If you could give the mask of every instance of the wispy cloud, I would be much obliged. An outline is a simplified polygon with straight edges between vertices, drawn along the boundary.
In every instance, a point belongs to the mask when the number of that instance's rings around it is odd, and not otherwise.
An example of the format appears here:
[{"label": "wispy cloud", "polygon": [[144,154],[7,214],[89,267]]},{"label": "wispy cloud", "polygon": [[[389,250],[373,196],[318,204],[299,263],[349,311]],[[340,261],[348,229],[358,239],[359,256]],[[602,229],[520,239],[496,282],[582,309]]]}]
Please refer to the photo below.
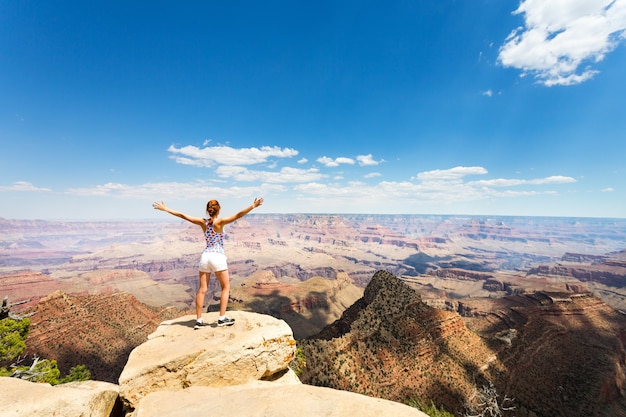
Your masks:
[{"label": "wispy cloud", "polygon": [[254,147],[250,148],[235,148],[228,146],[217,146],[200,148],[190,145],[179,148],[172,145],[167,150],[174,155],[171,156],[177,163],[202,167],[210,167],[216,165],[226,165],[237,166],[257,164],[266,162],[271,158],[288,158],[296,156],[298,152],[296,149],[265,146],[258,148]]},{"label": "wispy cloud", "polygon": [[476,186],[499,187],[507,187],[523,185],[533,185],[556,184],[572,183],[577,181],[574,178],[565,176],[550,176],[545,178],[533,179],[502,179],[480,180],[469,183]]},{"label": "wispy cloud", "polygon": [[108,183],[92,187],[72,188],[67,190],[66,194],[82,196],[99,197],[113,197],[125,199],[140,199],[171,198],[181,200],[195,199],[200,196],[215,195],[226,198],[240,198],[252,196],[259,192],[283,192],[287,190],[282,186],[269,184],[245,187],[239,186],[223,186],[198,180],[191,182],[161,182],[149,183],[138,185],[132,185],[116,183]]},{"label": "wispy cloud", "polygon": [[7,191],[13,191],[34,192],[47,192],[52,190],[48,188],[38,187],[29,182],[23,181],[18,181],[8,186],[0,186],[0,192]]},{"label": "wispy cloud", "polygon": [[[280,158],[289,158],[299,154],[295,149],[275,147],[249,148],[235,148],[228,146],[220,146],[199,148],[192,146],[177,147],[171,146],[168,150],[177,162],[210,168],[213,178],[183,182],[161,182],[132,185],[112,182],[91,187],[71,188],[65,192],[72,195],[109,197],[123,199],[150,199],[191,200],[214,195],[224,199],[237,199],[263,195],[275,201],[281,201],[281,207],[299,207],[303,202],[310,211],[339,212],[387,212],[405,207],[437,207],[458,204],[463,208],[468,202],[525,197],[546,194],[558,195],[558,185],[577,182],[573,177],[557,175],[536,178],[489,178],[487,168],[480,166],[461,166],[423,171],[405,180],[388,180],[379,172],[362,173],[360,167],[375,166],[385,161],[375,159],[372,154],[362,154],[353,158],[344,156],[332,158],[323,155],[314,162],[330,168],[343,167],[331,175],[312,164],[304,157],[291,163],[296,166],[279,166]],[[16,183],[13,187],[27,189],[33,186],[28,183]],[[250,168],[255,165],[263,164],[261,168]]]},{"label": "wispy cloud", "polygon": [[488,171],[482,167],[476,166],[468,167],[458,166],[453,168],[441,170],[440,169],[428,171],[417,174],[416,178],[421,181],[428,181],[432,182],[445,181],[457,181],[468,175],[478,175],[487,174]]},{"label": "wispy cloud", "polygon": [[419,173],[410,181],[382,181],[377,184],[370,184],[358,181],[353,181],[346,184],[313,182],[294,186],[293,189],[304,199],[310,198],[335,204],[340,202],[345,206],[369,205],[372,209],[381,210],[392,205],[401,207],[406,205],[451,204],[471,201],[559,194],[553,189],[538,188],[521,190],[512,188],[522,185],[535,186],[555,185],[576,182],[573,178],[565,176],[551,176],[543,178],[521,180],[517,179],[493,179],[473,181],[467,181],[465,177],[476,175],[485,175],[489,172],[484,167],[464,167],[460,166],[448,169],[426,171]]},{"label": "wispy cloud", "polygon": [[508,36],[500,50],[498,60],[503,66],[521,69],[523,75],[532,75],[541,83],[547,86],[562,85],[571,85],[581,83],[593,77],[598,72],[592,65],[599,62],[621,42],[626,39],[626,0],[561,0],[557,1],[535,0],[523,0],[514,14],[524,15],[524,26],[516,29]]},{"label": "wispy cloud", "polygon": [[232,166],[221,166],[216,169],[217,174],[223,178],[228,178],[236,181],[247,182],[282,183],[297,183],[321,180],[326,176],[322,174],[315,168],[303,169],[288,167],[284,167],[279,171],[271,171],[251,170],[244,167]]},{"label": "wispy cloud", "polygon": [[[91,196],[110,196],[122,198],[151,198],[156,195],[165,197],[174,196],[179,199],[186,199],[190,196],[207,195],[221,195],[226,197],[247,196],[262,190],[278,193],[299,193],[300,197],[309,198],[334,199],[341,197],[347,198],[343,202],[335,200],[334,204],[353,205],[362,199],[370,199],[375,195],[380,202],[397,203],[404,201],[431,202],[447,203],[505,197],[513,197],[557,193],[547,187],[577,182],[573,177],[559,175],[528,179],[508,178],[468,179],[474,176],[483,176],[488,174],[487,168],[477,166],[459,166],[447,169],[440,169],[420,172],[408,181],[390,181],[384,180],[373,184],[351,179],[343,174],[331,178],[315,168],[304,169],[289,167],[284,167],[277,171],[254,170],[241,166],[221,165],[215,171],[221,180],[207,181],[146,183],[142,185],[129,185],[117,183],[108,183],[94,187],[74,188],[67,190],[68,194]],[[362,176],[367,179],[383,176],[378,171]],[[240,183],[250,183],[242,187]]]},{"label": "wispy cloud", "polygon": [[382,174],[378,172],[373,172],[364,175],[364,178],[373,178],[382,176]]}]

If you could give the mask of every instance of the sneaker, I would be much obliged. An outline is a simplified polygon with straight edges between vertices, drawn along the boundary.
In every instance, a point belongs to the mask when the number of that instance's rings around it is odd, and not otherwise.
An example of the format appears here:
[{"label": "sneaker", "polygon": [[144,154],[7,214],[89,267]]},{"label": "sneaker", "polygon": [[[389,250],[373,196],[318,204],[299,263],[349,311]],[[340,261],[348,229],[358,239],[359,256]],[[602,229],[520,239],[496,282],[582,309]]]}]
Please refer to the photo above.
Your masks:
[{"label": "sneaker", "polygon": [[206,323],[205,323],[201,321],[196,321],[194,328],[194,330],[200,329],[202,327],[206,326]]},{"label": "sneaker", "polygon": [[225,319],[218,319],[217,325],[221,327],[222,326],[230,326],[234,324],[236,320],[228,317],[223,318]]}]

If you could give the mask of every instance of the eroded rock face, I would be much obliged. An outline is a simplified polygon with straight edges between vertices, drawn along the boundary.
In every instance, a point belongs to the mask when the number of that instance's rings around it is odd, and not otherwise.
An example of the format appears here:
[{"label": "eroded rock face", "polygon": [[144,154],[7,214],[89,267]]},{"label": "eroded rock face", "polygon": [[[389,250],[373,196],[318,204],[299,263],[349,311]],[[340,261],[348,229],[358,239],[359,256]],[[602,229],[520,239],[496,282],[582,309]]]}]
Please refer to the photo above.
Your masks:
[{"label": "eroded rock face", "polygon": [[447,311],[438,311],[421,302],[421,295],[387,272],[379,271],[373,277],[360,300],[344,312],[342,318],[326,328],[317,337],[305,339],[302,343],[307,360],[306,367],[300,377],[303,382],[337,388],[402,402],[416,397],[442,405],[448,411],[461,414],[483,380],[492,382],[501,398],[513,398],[517,416],[551,416],[556,417],[626,415],[626,316],[589,293],[577,293],[562,291],[540,291],[498,298],[468,299],[459,301],[456,309],[444,300],[430,300],[429,304],[448,310],[481,312],[468,319]]},{"label": "eroded rock face", "polygon": [[185,316],[162,323],[147,341],[133,350],[119,379],[121,397],[128,408],[134,409],[142,398],[152,392],[161,391],[178,391],[192,386],[221,387],[243,384],[264,379],[270,380],[286,371],[295,351],[295,342],[291,328],[283,321],[270,316],[253,313],[233,311],[228,314],[237,321],[232,327],[216,327],[217,313],[207,313],[203,317],[208,326],[194,331],[195,316]]},{"label": "eroded rock face", "polygon": [[344,312],[341,319],[326,328],[316,336],[300,342],[308,359],[300,379],[305,383],[360,393],[404,403],[412,398],[433,399],[447,410],[462,410],[464,399],[471,396],[476,375],[475,370],[483,369],[485,375],[502,371],[501,366],[494,352],[480,337],[469,330],[458,314],[433,308],[425,304],[418,293],[403,282],[386,271],[377,271],[364,291],[364,296]]},{"label": "eroded rock face", "polygon": [[36,314],[30,317],[31,323],[29,334],[26,343],[28,356],[36,355],[44,358],[56,360],[63,375],[67,374],[72,367],[78,364],[83,364],[90,368],[92,379],[116,383],[132,349],[144,342],[161,322],[188,313],[175,309],[163,309],[152,307],[142,303],[129,293],[121,293],[74,296],[58,291],[42,299],[35,307]]},{"label": "eroded rock face", "polygon": [[0,377],[0,414],[4,417],[79,417],[83,416],[98,417],[108,417],[115,414],[114,410],[118,396],[118,386],[107,382],[93,381],[76,382],[54,386],[47,384],[31,382],[15,378],[5,377]]}]

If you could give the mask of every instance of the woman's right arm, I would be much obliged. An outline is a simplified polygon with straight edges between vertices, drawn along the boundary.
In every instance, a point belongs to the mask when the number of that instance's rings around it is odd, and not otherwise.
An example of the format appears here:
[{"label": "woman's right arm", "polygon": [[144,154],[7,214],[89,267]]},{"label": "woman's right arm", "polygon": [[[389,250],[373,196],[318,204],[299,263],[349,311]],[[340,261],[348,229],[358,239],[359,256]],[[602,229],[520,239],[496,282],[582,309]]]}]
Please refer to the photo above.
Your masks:
[{"label": "woman's right arm", "polygon": [[196,217],[189,216],[184,213],[168,208],[163,201],[161,202],[155,202],[152,204],[154,209],[160,210],[168,213],[200,226],[204,229],[206,227],[204,219]]}]

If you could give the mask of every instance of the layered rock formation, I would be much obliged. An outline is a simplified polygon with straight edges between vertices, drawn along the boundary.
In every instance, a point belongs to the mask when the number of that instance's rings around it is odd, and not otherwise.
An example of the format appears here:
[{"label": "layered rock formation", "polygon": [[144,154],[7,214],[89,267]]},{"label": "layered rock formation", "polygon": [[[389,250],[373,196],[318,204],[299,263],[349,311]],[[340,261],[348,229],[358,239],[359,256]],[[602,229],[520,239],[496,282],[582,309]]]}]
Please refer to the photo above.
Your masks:
[{"label": "layered rock formation", "polygon": [[560,417],[583,416],[626,416],[626,316],[589,294],[549,293],[537,293],[514,297],[504,320],[515,324],[516,336],[511,346],[498,354],[508,372],[500,377],[500,389],[516,399],[521,409],[531,410],[537,415]]},{"label": "layered rock formation", "polygon": [[468,330],[459,315],[430,307],[423,302],[418,293],[388,272],[380,271],[375,274],[361,299],[346,311],[340,320],[325,329],[317,336],[302,342],[308,363],[301,377],[303,382],[356,392],[402,402],[416,398],[432,400],[450,410],[461,410],[465,400],[470,397],[475,386],[476,377],[504,371],[494,353],[479,336]]},{"label": "layered rock formation", "polygon": [[317,334],[320,330],[340,317],[344,310],[362,296],[363,289],[354,285],[346,273],[338,273],[336,279],[311,278],[305,282],[292,284],[281,283],[271,271],[260,274],[256,274],[238,286],[231,287],[231,305],[236,309],[252,311],[273,316],[285,320],[291,327],[297,339]]},{"label": "layered rock formation", "polygon": [[0,275],[0,294],[8,296],[15,301],[28,301],[19,307],[16,311],[23,310],[34,306],[42,298],[54,292],[63,288],[63,284],[46,274],[40,272],[27,271],[17,273]]},{"label": "layered rock formation", "polygon": [[626,264],[620,264],[616,262],[611,263],[611,260],[606,260],[599,264],[577,265],[572,264],[560,265],[541,265],[529,271],[529,275],[552,276],[574,278],[580,281],[587,282],[591,281],[612,287],[621,288],[626,287]]},{"label": "layered rock formation", "polygon": [[340,320],[325,329],[316,337],[303,341],[307,364],[301,378],[306,383],[343,389],[398,401],[416,397],[442,405],[449,411],[464,413],[466,403],[471,402],[479,388],[493,383],[501,401],[505,397],[514,399],[515,416],[626,416],[626,317],[589,293],[537,292],[495,299],[463,300],[482,314],[469,318],[463,318],[457,314],[431,308],[422,301],[420,295],[400,280],[385,272],[379,271],[373,277],[362,298],[346,311]]},{"label": "layered rock formation", "polygon": [[26,340],[27,354],[56,360],[62,373],[66,374],[73,365],[84,364],[89,368],[93,379],[116,383],[132,349],[144,342],[162,321],[180,316],[183,312],[177,309],[152,307],[140,302],[129,293],[120,293],[78,296],[73,296],[57,291],[42,299],[32,310],[35,314],[30,317],[31,323],[29,334]]}]

